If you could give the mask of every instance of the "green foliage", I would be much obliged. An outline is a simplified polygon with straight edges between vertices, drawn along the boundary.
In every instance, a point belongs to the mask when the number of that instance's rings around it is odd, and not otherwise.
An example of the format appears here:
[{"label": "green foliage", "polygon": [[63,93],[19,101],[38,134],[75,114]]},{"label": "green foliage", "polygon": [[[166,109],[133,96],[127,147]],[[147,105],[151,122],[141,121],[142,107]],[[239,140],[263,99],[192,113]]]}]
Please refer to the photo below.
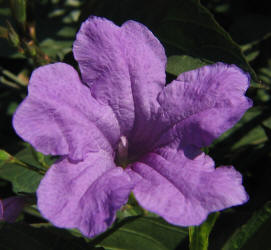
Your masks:
[{"label": "green foliage", "polygon": [[83,239],[75,238],[68,232],[63,230],[54,228],[50,225],[35,225],[35,227],[18,223],[13,224],[3,223],[0,222],[0,248],[3,249],[14,250],[18,249],[23,250],[61,250],[75,250],[91,249],[87,243]]},{"label": "green foliage", "polygon": [[21,149],[21,140],[16,137],[11,125],[11,118],[17,106],[26,95],[26,88],[31,72],[38,66],[57,61],[63,61],[78,67],[72,56],[72,44],[81,22],[91,14],[106,17],[119,25],[130,19],[139,21],[146,25],[164,45],[168,60],[166,71],[168,83],[183,72],[219,61],[238,65],[252,75],[251,87],[248,92],[248,96],[253,99],[254,107],[249,110],[236,126],[221,136],[208,148],[203,149],[205,153],[211,155],[218,165],[232,165],[242,173],[244,185],[250,196],[250,200],[246,205],[221,212],[218,219],[216,213],[209,216],[207,221],[196,227],[191,227],[189,233],[186,228],[176,227],[167,223],[155,215],[142,209],[131,195],[127,205],[123,206],[117,214],[117,222],[106,232],[91,240],[85,238],[76,230],[57,229],[43,221],[38,211],[31,206],[27,207],[19,219],[20,223],[12,224],[0,223],[0,248],[7,249],[50,249],[127,249],[131,250],[142,249],[188,249],[231,250],[269,250],[271,245],[270,236],[271,224],[270,185],[271,173],[270,167],[271,157],[271,113],[270,109],[271,95],[270,91],[271,81],[271,21],[267,6],[264,2],[239,0],[235,1],[209,0],[148,0],[44,0],[40,1],[14,0],[0,0],[0,136],[0,198],[22,193],[33,196],[43,176],[56,159],[40,153],[28,145]]},{"label": "green foliage", "polygon": [[26,22],[26,8],[27,0],[10,0],[10,4],[12,12],[13,15],[15,19],[18,23],[23,24]]},{"label": "green foliage", "polygon": [[271,19],[269,16],[265,16],[257,14],[250,14],[248,15],[240,16],[235,20],[231,26],[230,31],[232,35],[236,42],[237,42],[241,45],[251,46],[256,44],[265,39],[269,38],[271,34]]},{"label": "green foliage", "polygon": [[2,150],[0,152],[0,178],[7,180],[11,182],[13,186],[13,191],[16,193],[24,192],[25,193],[35,193],[40,181],[49,165],[51,165],[53,161],[50,157],[45,157],[41,153],[37,152],[29,146],[23,150],[18,153],[14,157]]},{"label": "green foliage", "polygon": [[206,250],[208,249],[208,245],[209,235],[212,229],[219,214],[220,213],[212,213],[214,214],[210,214],[205,222],[204,222],[199,226],[197,226],[189,227],[189,236],[190,246],[190,250]]},{"label": "green foliage", "polygon": [[4,150],[0,150],[0,162],[4,161],[2,162],[11,161],[12,160],[12,156],[5,151]]},{"label": "green foliage", "polygon": [[118,224],[106,233],[95,239],[99,242],[98,245],[103,247],[108,250],[119,249],[143,250],[141,249],[169,250],[175,249],[187,238],[188,234],[186,229],[170,225],[159,218],[136,217],[132,217],[132,218],[125,220]]},{"label": "green foliage", "polygon": [[264,207],[254,213],[247,223],[238,229],[228,240],[224,246],[222,250],[238,250],[240,249],[245,250],[266,249],[270,249],[271,243],[270,235],[271,225],[271,201],[268,201],[264,206]]},{"label": "green foliage", "polygon": [[202,60],[198,58],[196,58],[186,55],[178,56],[180,55],[175,55],[168,57],[167,66],[166,72],[171,74],[177,76],[182,73],[187,71],[195,69],[208,64]]},{"label": "green foliage", "polygon": [[165,43],[168,49],[175,53],[189,55],[202,60],[209,64],[213,62],[222,61],[228,63],[233,63],[240,66],[251,73],[252,76],[256,78],[255,74],[244,58],[238,45],[232,40],[230,36],[215,20],[209,12],[203,6],[198,3],[193,3],[190,1],[176,1],[172,9],[171,7],[161,24],[158,33],[161,41]]},{"label": "green foliage", "polygon": [[[72,46],[79,24],[78,20],[80,13],[80,1],[67,1],[63,7],[56,0],[55,3],[41,5],[40,8],[47,8],[47,18],[43,18],[37,19],[37,31],[38,29],[37,38],[39,41],[40,47],[53,61],[58,60],[62,60],[66,55],[72,51]],[[46,14],[40,9],[41,15]],[[47,28],[50,27],[50,29]]]},{"label": "green foliage", "polygon": [[[180,74],[183,69],[188,70],[194,69],[205,64],[210,64],[219,61],[235,64],[250,72],[253,78],[257,78],[255,73],[246,60],[239,46],[232,40],[230,36],[215,20],[209,11],[200,4],[199,1],[185,0],[178,1],[174,0],[166,1],[161,0],[157,1],[152,0],[148,2],[144,9],[139,8],[143,1],[125,1],[127,0],[113,1],[111,4],[104,0],[98,1],[88,1],[83,13],[83,19],[90,13],[110,18],[120,24],[130,18],[134,19],[146,24],[158,37],[165,47],[168,56],[174,56],[171,60],[168,68],[171,75],[173,67],[176,75]],[[175,56],[187,56],[178,58],[183,58],[183,60],[177,61]],[[183,67],[184,58],[189,58]],[[176,69],[181,69],[180,71],[176,71]]]}]

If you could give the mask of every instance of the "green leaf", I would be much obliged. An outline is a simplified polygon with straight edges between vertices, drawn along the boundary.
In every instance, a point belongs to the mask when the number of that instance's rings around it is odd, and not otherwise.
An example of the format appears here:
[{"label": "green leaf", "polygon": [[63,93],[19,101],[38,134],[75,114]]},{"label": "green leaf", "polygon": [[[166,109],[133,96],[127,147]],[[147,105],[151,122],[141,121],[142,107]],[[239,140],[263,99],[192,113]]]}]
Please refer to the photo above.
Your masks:
[{"label": "green leaf", "polygon": [[[71,51],[73,40],[69,40],[59,41],[48,38],[46,38],[40,43],[40,47],[48,56],[53,57],[57,57],[61,60],[63,60],[64,56]],[[75,35],[75,32],[71,33]]]},{"label": "green leaf", "polygon": [[91,249],[87,243],[82,239],[74,237],[67,231],[65,230],[54,228],[49,225],[45,227],[40,225],[39,228],[35,228],[28,225],[18,223],[10,224],[4,223],[0,223],[0,249],[14,250],[18,249],[23,250],[67,250],[71,249],[72,250],[77,249],[75,250]]},{"label": "green leaf", "polygon": [[[62,1],[60,4],[55,1],[47,5],[41,2],[36,4],[37,8],[36,10],[37,14],[36,23],[37,21],[37,36],[39,43],[40,48],[51,58],[58,61],[63,59],[67,54],[71,52],[72,48],[72,44],[75,38],[76,32],[79,26],[78,22],[79,16],[79,9],[80,3],[77,1]],[[43,17],[45,14],[44,9],[48,9],[46,11],[47,18],[40,18],[39,16]],[[50,29],[47,28],[50,27]]]},{"label": "green leaf", "polygon": [[10,0],[10,4],[12,12],[13,15],[17,22],[24,24],[26,20],[26,0]]},{"label": "green leaf", "polygon": [[201,60],[205,62],[209,62],[213,63],[219,61],[236,64],[251,73],[252,77],[256,79],[256,74],[249,65],[237,44],[233,41],[228,33],[216,22],[211,13],[198,2],[184,0],[182,1],[173,1],[166,15],[162,20],[157,31],[159,38],[165,45],[168,53],[171,55],[187,55]]},{"label": "green leaf", "polygon": [[8,28],[8,40],[14,47],[18,47],[20,44],[20,37],[16,30],[14,29],[12,25],[8,22],[7,24]]},{"label": "green leaf", "polygon": [[10,154],[3,150],[0,150],[0,164],[3,160],[4,162],[12,160],[12,156]]},{"label": "green leaf", "polygon": [[265,39],[269,38],[271,35],[271,18],[268,16],[261,15],[257,14],[247,14],[249,15],[241,16],[237,17],[230,28],[230,32],[235,40],[240,44],[244,45],[244,44],[248,45],[249,44],[251,46],[256,44]]},{"label": "green leaf", "polygon": [[43,174],[42,170],[32,165],[29,165],[25,163],[17,158],[11,155],[5,151],[4,150],[0,150],[0,166],[11,163],[11,164],[15,164],[19,166],[41,174]]},{"label": "green leaf", "polygon": [[13,191],[16,193],[22,192],[29,193],[34,193],[36,190],[42,177],[42,175],[28,169],[23,168],[20,166],[16,164],[4,164],[6,165],[0,167],[0,178],[2,178],[11,182],[13,187]]},{"label": "green leaf", "polygon": [[218,211],[217,213],[213,213],[209,215],[206,221],[204,222],[199,226],[197,226],[189,227],[189,232],[190,250],[207,250],[208,248],[208,241],[209,235],[212,229],[219,214]]},{"label": "green leaf", "polygon": [[221,250],[235,250],[240,249],[244,250],[265,249],[270,249],[271,243],[270,235],[271,225],[271,201],[268,201],[264,206],[264,207],[255,213],[253,215],[246,224],[241,227],[229,238]]},{"label": "green leaf", "polygon": [[[13,191],[16,193],[20,192],[31,193],[35,192],[43,176],[42,173],[46,172],[45,165],[50,166],[54,160],[47,156],[45,157],[41,156],[41,153],[36,152],[34,149],[29,146],[17,154],[14,157],[10,155],[12,161],[8,161],[4,162],[0,165],[0,178],[7,180],[11,182],[13,187]],[[44,162],[42,163],[38,161]]]},{"label": "green leaf", "polygon": [[[1,49],[0,56],[2,57],[19,58],[23,58],[22,54],[18,53],[17,49],[10,44],[10,42],[8,42],[8,36],[10,36],[9,31],[8,31],[5,26],[4,31],[2,27],[2,34],[3,36],[0,35],[0,45]],[[11,14],[10,12],[10,8],[5,8],[1,6],[0,11],[0,21],[1,25],[5,25],[6,27],[6,20],[11,21],[10,18]]]},{"label": "green leaf", "polygon": [[[167,1],[161,0],[149,0],[147,4],[142,0],[121,0],[117,1],[95,0],[91,0],[87,2],[82,10],[82,22],[90,14],[106,17],[120,25],[127,20],[132,19],[143,23],[154,33],[163,44],[169,57],[174,56],[176,57],[170,59],[168,69],[170,74],[174,68],[174,75],[180,74],[183,70],[187,71],[196,68],[205,64],[209,64],[220,61],[231,64],[235,64],[239,66],[250,73],[256,81],[257,76],[246,60],[239,46],[234,42],[230,36],[216,21],[208,10],[200,4],[200,1],[190,0],[171,0]],[[176,56],[186,56],[186,58],[180,58]],[[181,59],[181,63],[177,60]]]},{"label": "green leaf", "polygon": [[177,76],[181,73],[198,68],[208,64],[211,64],[206,61],[200,60],[202,59],[192,57],[187,55],[177,56],[179,55],[169,56],[168,58],[166,71],[169,73],[174,75]]},{"label": "green leaf", "polygon": [[122,219],[126,218],[127,217],[142,215],[142,208],[138,206],[133,206],[129,204],[127,204],[123,206],[117,213],[117,218]]},{"label": "green leaf", "polygon": [[119,249],[140,250],[144,249],[153,250],[151,249],[160,250],[170,250],[174,249],[178,246],[187,238],[188,234],[187,230],[184,228],[177,227],[169,224],[159,218],[139,217],[132,217],[124,220],[108,231],[95,239],[94,242],[98,242],[98,245],[103,247],[106,249]]},{"label": "green leaf", "polygon": [[269,67],[265,67],[267,68],[260,68],[258,72],[259,78],[261,80],[265,83],[268,84],[269,87],[271,83],[271,68]]},{"label": "green leaf", "polygon": [[263,121],[266,126],[271,126],[271,115],[269,111],[260,107],[253,107],[252,109],[248,110],[239,122],[231,129],[226,132],[221,136],[217,139],[213,145],[217,148],[222,150],[228,146],[232,147],[232,150],[236,150],[241,147],[247,145],[256,145],[260,143],[267,141],[267,137],[263,129],[260,125]]},{"label": "green leaf", "polygon": [[[26,163],[40,169],[44,169],[43,170],[54,163],[55,159],[55,158],[50,156],[46,156],[39,152],[38,152],[32,147],[28,144],[26,144],[26,147],[15,155],[17,158]],[[46,166],[46,168],[45,168],[45,164]]]},{"label": "green leaf", "polygon": [[271,140],[271,131],[270,127],[266,126],[265,124],[261,124],[261,126],[264,130],[267,137],[270,142]]},{"label": "green leaf", "polygon": [[8,37],[8,31],[5,27],[1,27],[0,25],[0,38],[4,38],[7,39]]}]

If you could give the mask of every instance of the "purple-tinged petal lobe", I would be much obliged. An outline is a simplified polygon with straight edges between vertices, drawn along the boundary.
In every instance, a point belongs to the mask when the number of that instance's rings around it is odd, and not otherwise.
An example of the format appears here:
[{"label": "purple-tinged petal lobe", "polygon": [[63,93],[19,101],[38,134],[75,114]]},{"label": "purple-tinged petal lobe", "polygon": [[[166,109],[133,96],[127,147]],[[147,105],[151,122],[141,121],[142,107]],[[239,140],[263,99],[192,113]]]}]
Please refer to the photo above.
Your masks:
[{"label": "purple-tinged petal lobe", "polygon": [[134,181],[135,185],[133,192],[140,205],[146,209],[158,214],[171,223],[183,226],[198,225],[204,221],[209,213],[244,203],[249,199],[242,185],[242,176],[232,167],[224,167],[214,168],[214,163],[210,157],[202,153],[192,160],[186,157],[182,150],[178,150],[167,148],[161,149],[147,155],[132,165],[126,170]]},{"label": "purple-tinged petal lobe", "polygon": [[121,130],[121,134],[125,136],[129,135],[133,129],[137,132],[145,127],[146,120],[149,120],[154,111],[158,106],[156,100],[157,95],[162,89],[165,83],[165,72],[166,58],[164,50],[161,44],[147,28],[143,25],[133,21],[129,21],[125,23],[120,27],[105,19],[96,17],[91,17],[83,23],[77,36],[73,49],[74,55],[79,64],[84,83],[90,86],[93,96],[98,100],[111,106],[120,124]]},{"label": "purple-tinged petal lobe", "polygon": [[3,220],[9,222],[15,222],[18,216],[19,216],[23,209],[26,203],[24,197],[23,197],[13,196],[15,197],[11,197],[1,200],[0,201],[0,220]]},{"label": "purple-tinged petal lobe", "polygon": [[89,153],[83,162],[73,163],[66,158],[55,164],[50,168],[43,179],[37,191],[38,201],[38,206],[43,216],[56,226],[66,228],[78,228],[86,237],[92,237],[106,230],[114,221],[116,212],[121,206],[127,202],[129,194],[133,186],[130,178],[120,167],[116,167],[110,154],[102,151],[94,153]]},{"label": "purple-tinged petal lobe", "polygon": [[[181,74],[175,81],[165,87],[165,71],[166,57],[162,45],[145,26],[133,21],[128,21],[120,27],[103,18],[91,17],[81,25],[72,50],[81,70],[82,82],[76,70],[64,63],[57,63],[41,67],[34,71],[30,79],[28,96],[19,107],[14,115],[13,124],[16,131],[24,140],[30,143],[39,151],[45,154],[62,155],[61,159],[50,168],[41,182],[37,192],[39,208],[43,216],[58,227],[77,228],[87,237],[92,237],[106,230],[114,221],[116,212],[127,200],[131,189],[143,207],[160,215],[170,222],[181,226],[199,225],[209,213],[246,202],[248,198],[242,184],[241,175],[232,167],[220,167],[215,169],[212,159],[200,152],[200,148],[208,145],[217,137],[236,123],[251,105],[251,101],[243,95],[249,84],[249,76],[235,66],[219,63]],[[115,165],[114,158],[122,167],[133,161],[125,170]],[[5,215],[4,205],[0,203],[0,216]]]},{"label": "purple-tinged petal lobe", "polygon": [[60,155],[67,155],[74,160],[82,160],[87,152],[94,152],[101,149],[112,152],[118,140],[120,135],[118,123],[111,108],[97,102],[92,96],[88,87],[82,84],[77,72],[69,65],[62,63],[56,63],[41,67],[34,71],[31,77],[28,89],[29,92],[27,97],[19,107],[16,112],[13,119],[13,125],[18,135],[33,145],[35,149],[45,154]]},{"label": "purple-tinged petal lobe", "polygon": [[210,145],[214,139],[233,126],[252,105],[251,100],[243,95],[249,85],[249,76],[236,66],[232,65],[228,65],[221,63],[217,63],[209,66],[205,66],[195,70],[181,74],[178,78],[166,87],[160,94],[158,100],[165,116],[170,121],[170,125],[165,131],[163,136],[161,136],[161,142],[167,139],[172,140],[177,137],[182,145],[192,145],[199,148]]}]

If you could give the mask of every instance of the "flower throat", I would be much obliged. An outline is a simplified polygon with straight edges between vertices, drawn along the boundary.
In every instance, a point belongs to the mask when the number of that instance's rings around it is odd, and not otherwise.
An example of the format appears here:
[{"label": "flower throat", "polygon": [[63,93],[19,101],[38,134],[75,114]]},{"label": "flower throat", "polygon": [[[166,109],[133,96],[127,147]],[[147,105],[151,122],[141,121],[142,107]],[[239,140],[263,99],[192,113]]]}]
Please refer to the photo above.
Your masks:
[{"label": "flower throat", "polygon": [[116,164],[124,168],[129,164],[128,155],[128,141],[126,137],[125,136],[121,136],[117,146],[116,154],[115,159]]}]

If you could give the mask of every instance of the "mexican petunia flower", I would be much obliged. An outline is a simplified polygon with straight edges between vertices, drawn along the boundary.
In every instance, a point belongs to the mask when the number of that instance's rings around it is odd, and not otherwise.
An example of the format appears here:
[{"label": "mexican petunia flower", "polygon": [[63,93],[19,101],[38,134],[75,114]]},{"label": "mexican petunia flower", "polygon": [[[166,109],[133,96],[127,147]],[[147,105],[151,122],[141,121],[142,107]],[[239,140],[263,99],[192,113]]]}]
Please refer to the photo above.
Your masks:
[{"label": "mexican petunia flower", "polygon": [[9,222],[15,222],[18,216],[19,216],[23,209],[26,204],[26,200],[24,197],[14,196],[1,200],[0,198],[0,221],[3,220]]},{"label": "mexican petunia flower", "polygon": [[243,95],[249,84],[249,76],[236,66],[218,63],[181,74],[175,81],[165,86],[166,55],[162,45],[145,26],[134,21],[127,21],[120,27],[103,18],[91,17],[82,24],[73,47],[73,52],[81,70],[81,79],[75,69],[64,63],[56,63],[38,68],[32,74],[28,88],[29,93],[14,115],[13,124],[17,133],[42,153],[62,156],[60,160],[51,167],[43,178],[37,191],[39,209],[45,218],[58,227],[69,228],[78,228],[86,237],[92,237],[106,230],[114,222],[116,211],[126,204],[131,190],[142,207],[158,214],[171,223],[182,226],[197,225],[204,221],[209,213],[246,202],[248,197],[242,185],[242,177],[232,166],[225,166],[216,168],[212,159],[199,150],[201,148],[210,145],[212,141],[234,125],[251,105],[251,101]]}]

